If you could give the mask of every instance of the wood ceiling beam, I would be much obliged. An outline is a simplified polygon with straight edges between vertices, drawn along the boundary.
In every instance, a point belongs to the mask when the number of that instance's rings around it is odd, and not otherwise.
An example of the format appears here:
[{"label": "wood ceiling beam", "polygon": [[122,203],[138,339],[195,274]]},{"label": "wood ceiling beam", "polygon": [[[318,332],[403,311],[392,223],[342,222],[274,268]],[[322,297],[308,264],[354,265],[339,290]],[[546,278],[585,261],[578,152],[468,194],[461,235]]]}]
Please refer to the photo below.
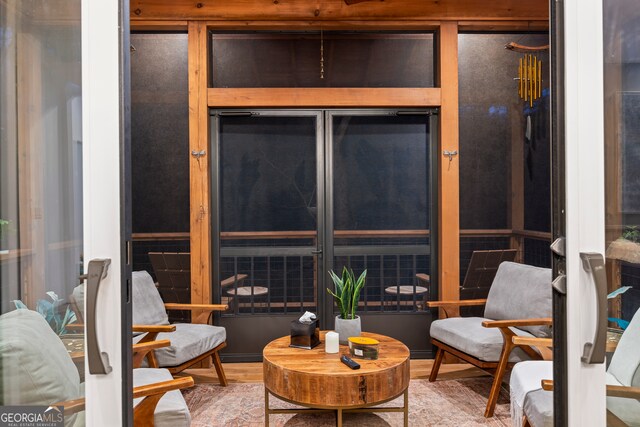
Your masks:
[{"label": "wood ceiling beam", "polygon": [[302,0],[236,0],[223,2],[208,0],[131,0],[130,7],[132,19],[153,19],[222,20],[303,20],[325,21],[348,20],[396,20],[400,19],[423,20],[514,20],[548,20],[548,1],[538,0],[523,1],[519,0],[495,0],[490,3],[471,0],[441,0],[437,1],[415,0],[389,0],[364,2],[348,6],[343,0],[320,0],[313,2]]},{"label": "wood ceiling beam", "polygon": [[283,108],[361,108],[368,107],[375,108],[392,108],[411,107],[416,108],[435,107],[440,105],[440,88],[208,88],[208,106],[218,108],[258,108],[262,107]]}]

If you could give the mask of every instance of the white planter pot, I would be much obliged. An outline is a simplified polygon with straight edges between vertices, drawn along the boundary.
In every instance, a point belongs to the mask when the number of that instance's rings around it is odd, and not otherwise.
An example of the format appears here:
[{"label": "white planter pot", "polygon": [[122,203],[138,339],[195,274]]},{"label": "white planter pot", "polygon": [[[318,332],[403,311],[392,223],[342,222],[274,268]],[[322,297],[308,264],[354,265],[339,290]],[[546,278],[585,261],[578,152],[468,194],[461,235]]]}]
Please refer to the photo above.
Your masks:
[{"label": "white planter pot", "polygon": [[348,345],[348,337],[357,337],[361,335],[361,318],[357,315],[355,319],[343,319],[339,316],[336,316],[335,321],[335,330],[339,335],[339,342],[343,345]]}]

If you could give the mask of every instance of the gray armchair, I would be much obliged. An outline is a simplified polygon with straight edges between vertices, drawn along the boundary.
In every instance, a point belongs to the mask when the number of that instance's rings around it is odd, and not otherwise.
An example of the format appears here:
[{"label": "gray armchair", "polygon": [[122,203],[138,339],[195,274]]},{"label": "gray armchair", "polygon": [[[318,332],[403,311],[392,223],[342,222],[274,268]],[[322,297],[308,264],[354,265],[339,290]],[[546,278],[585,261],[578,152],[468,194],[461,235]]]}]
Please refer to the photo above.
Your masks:
[{"label": "gray armchair", "polygon": [[[449,353],[494,375],[493,383],[485,412],[485,417],[492,417],[506,370],[516,362],[529,359],[539,359],[543,357],[539,349],[525,344],[514,344],[511,338],[515,336],[534,337],[550,337],[552,308],[551,270],[509,262],[503,262],[498,269],[486,300],[439,301],[427,303],[429,307],[442,309],[447,318],[437,320],[432,323],[430,328],[431,342],[437,349],[434,363],[429,380],[435,381],[445,353]],[[485,305],[484,317],[451,317],[457,315],[460,306],[473,306]]]},{"label": "gray armchair", "polygon": [[[85,410],[84,391],[84,384],[80,382],[79,373],[64,345],[39,313],[25,309],[19,309],[0,316],[0,405],[44,405],[63,406],[65,414],[65,425],[77,427],[85,425],[84,417],[78,414]],[[189,377],[174,379],[166,369],[134,369],[133,374],[134,389],[134,425],[139,426],[147,426],[186,427],[190,425],[190,413],[179,389],[193,385],[193,379]],[[160,347],[169,346],[169,341],[138,344],[133,347],[134,364],[148,352]]]},{"label": "gray armchair", "polygon": [[[228,305],[210,304],[194,304],[164,303],[152,278],[147,271],[137,271],[132,274],[133,325],[134,343],[141,343],[159,340],[168,340],[172,343],[169,347],[156,350],[147,354],[144,366],[167,368],[172,375],[210,357],[218,375],[221,385],[226,386],[227,382],[218,352],[226,346],[226,329],[207,324],[213,311],[225,311]],[[78,325],[70,325],[71,328],[82,328],[84,309],[84,284],[75,287],[70,298],[70,304],[80,322]],[[170,325],[166,310],[192,310],[192,319],[199,323],[178,323]]]},{"label": "gray armchair", "polygon": [[[629,426],[636,427],[640,426],[640,310],[638,310],[620,339],[606,373],[607,415],[607,424],[613,426]],[[516,364],[513,369],[510,385],[510,391],[512,422],[514,426],[553,427],[553,381],[553,366],[551,361],[528,361]],[[518,337],[513,339],[518,342]],[[552,343],[546,343],[549,347]]]},{"label": "gray armchair", "polygon": [[[157,340],[171,340],[171,346],[148,353],[147,365],[151,367],[165,367],[173,374],[180,372],[189,367],[210,357],[216,370],[221,385],[226,386],[227,382],[218,352],[226,346],[226,328],[209,325],[208,320],[214,311],[223,311],[227,309],[227,305],[211,304],[195,304],[163,303],[160,295],[151,276],[145,271],[138,271],[132,273],[132,294],[134,334],[134,342],[145,342]],[[180,323],[169,325],[167,310],[192,310],[192,319],[202,323]]]}]

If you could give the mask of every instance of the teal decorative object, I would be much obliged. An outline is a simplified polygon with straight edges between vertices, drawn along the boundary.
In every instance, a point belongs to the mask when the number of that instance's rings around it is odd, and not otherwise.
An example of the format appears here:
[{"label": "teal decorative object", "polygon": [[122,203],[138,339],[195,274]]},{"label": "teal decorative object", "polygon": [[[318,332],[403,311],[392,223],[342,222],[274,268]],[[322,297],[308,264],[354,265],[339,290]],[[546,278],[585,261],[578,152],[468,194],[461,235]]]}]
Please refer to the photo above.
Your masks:
[{"label": "teal decorative object", "polygon": [[[47,322],[55,333],[60,336],[67,333],[66,326],[76,321],[76,314],[67,306],[63,317],[62,313],[61,306],[64,301],[59,298],[52,290],[46,293],[52,301],[41,299],[36,303],[36,310]],[[14,300],[13,302],[17,309],[29,309],[21,300]]]}]

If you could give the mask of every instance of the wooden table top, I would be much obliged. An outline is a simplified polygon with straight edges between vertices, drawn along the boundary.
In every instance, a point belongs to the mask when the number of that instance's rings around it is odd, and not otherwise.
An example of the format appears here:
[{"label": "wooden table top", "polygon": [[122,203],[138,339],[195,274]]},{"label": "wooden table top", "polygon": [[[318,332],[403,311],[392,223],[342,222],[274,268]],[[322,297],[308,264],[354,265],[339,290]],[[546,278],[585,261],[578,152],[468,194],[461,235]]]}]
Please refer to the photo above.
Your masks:
[{"label": "wooden table top", "polygon": [[375,360],[353,359],[361,365],[361,369],[353,370],[340,362],[340,356],[344,354],[349,355],[348,346],[340,346],[339,353],[333,354],[324,353],[324,340],[325,330],[320,333],[321,344],[310,350],[289,347],[291,337],[287,336],[272,341],[263,349],[263,366],[265,387],[276,396],[288,401],[316,408],[349,408],[373,405],[397,397],[405,391],[409,383],[409,349],[401,342],[389,337],[373,333],[362,332],[362,336],[373,338],[379,341],[379,358]]}]

